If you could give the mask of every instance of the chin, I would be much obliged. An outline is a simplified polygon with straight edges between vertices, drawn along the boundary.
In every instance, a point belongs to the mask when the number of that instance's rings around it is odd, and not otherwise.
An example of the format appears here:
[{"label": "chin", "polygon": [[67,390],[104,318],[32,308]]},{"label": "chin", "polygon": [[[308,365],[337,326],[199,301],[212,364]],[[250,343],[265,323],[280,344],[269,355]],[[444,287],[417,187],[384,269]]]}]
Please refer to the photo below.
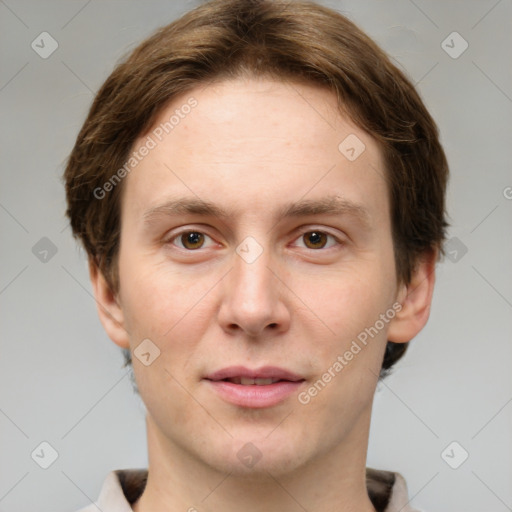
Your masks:
[{"label": "chin", "polygon": [[308,450],[304,443],[294,439],[289,433],[267,430],[264,434],[253,432],[253,436],[248,428],[244,434],[234,435],[232,439],[214,447],[209,453],[200,454],[209,465],[224,473],[229,473],[236,477],[267,480],[270,474],[275,477],[289,473],[297,469],[306,462]]}]

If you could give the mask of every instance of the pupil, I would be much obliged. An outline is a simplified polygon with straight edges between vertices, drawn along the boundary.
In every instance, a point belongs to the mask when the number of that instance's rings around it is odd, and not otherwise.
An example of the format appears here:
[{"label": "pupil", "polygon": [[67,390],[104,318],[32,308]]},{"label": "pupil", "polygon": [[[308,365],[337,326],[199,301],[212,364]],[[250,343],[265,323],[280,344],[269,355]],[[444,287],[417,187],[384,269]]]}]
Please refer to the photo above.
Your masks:
[{"label": "pupil", "polygon": [[198,245],[201,245],[202,241],[202,234],[197,232],[191,232],[187,234],[186,233],[185,238],[186,240],[184,245],[187,246],[195,246],[196,249]]},{"label": "pupil", "polygon": [[312,232],[308,235],[307,239],[311,245],[317,245],[315,246],[322,245],[322,246],[325,244],[322,244],[323,240],[323,233],[313,232]]}]

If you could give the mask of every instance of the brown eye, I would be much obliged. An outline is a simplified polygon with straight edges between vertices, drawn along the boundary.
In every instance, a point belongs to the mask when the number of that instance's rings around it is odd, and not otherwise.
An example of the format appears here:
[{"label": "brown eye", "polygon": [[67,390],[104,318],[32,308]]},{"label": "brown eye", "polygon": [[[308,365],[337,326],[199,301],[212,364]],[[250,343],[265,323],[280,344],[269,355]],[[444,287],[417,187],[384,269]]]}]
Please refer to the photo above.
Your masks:
[{"label": "brown eye", "polygon": [[205,239],[204,233],[196,232],[188,232],[184,233],[180,236],[180,240],[183,247],[187,249],[198,249],[202,247],[204,243]]},{"label": "brown eye", "polygon": [[320,249],[324,247],[327,243],[327,239],[328,235],[325,233],[317,231],[312,231],[303,234],[303,239],[306,246],[311,249]]}]

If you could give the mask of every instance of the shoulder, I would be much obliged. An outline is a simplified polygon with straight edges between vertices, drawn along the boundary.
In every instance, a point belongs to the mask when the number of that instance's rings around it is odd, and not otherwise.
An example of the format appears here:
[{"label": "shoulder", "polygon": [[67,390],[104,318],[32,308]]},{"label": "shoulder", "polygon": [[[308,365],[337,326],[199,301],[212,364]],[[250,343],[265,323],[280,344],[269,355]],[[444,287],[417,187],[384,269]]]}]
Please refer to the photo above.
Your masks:
[{"label": "shoulder", "polygon": [[130,505],[138,499],[144,490],[147,480],[147,469],[125,469],[112,471],[108,474],[104,482],[98,499],[93,503],[77,511],[78,512],[97,512],[100,510],[104,512],[131,512],[132,509]]},{"label": "shoulder", "polygon": [[411,507],[409,503],[410,501],[406,482],[403,476],[399,473],[390,471],[378,470],[371,468],[366,468],[366,479],[368,494],[373,505],[378,512],[420,512]]}]

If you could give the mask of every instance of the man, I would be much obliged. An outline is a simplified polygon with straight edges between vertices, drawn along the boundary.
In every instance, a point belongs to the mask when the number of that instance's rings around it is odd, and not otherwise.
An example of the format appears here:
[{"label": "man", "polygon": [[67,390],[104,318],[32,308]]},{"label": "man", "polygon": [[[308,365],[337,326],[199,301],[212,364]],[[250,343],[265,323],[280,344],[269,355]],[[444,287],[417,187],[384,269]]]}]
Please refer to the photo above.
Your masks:
[{"label": "man", "polygon": [[69,159],[65,174],[70,224],[89,254],[91,279],[102,323],[112,341],[125,350],[147,411],[149,470],[124,470],[109,474],[97,503],[84,509],[108,512],[170,510],[243,511],[411,511],[403,478],[399,474],[365,468],[373,396],[379,376],[384,376],[428,320],[435,270],[447,227],[444,206],[448,168],[435,124],[410,82],[366,35],[340,14],[315,4],[284,1],[212,0],[155,33],[118,66],[99,91]]}]

